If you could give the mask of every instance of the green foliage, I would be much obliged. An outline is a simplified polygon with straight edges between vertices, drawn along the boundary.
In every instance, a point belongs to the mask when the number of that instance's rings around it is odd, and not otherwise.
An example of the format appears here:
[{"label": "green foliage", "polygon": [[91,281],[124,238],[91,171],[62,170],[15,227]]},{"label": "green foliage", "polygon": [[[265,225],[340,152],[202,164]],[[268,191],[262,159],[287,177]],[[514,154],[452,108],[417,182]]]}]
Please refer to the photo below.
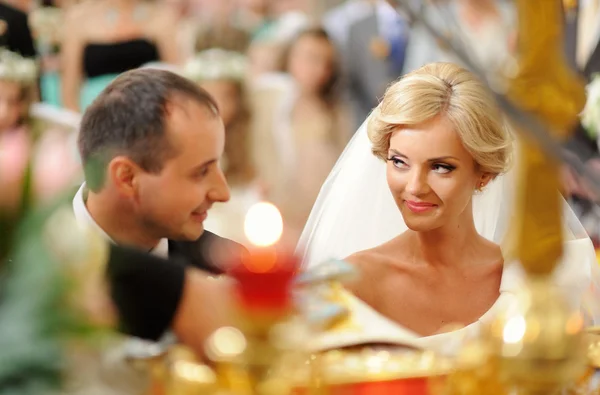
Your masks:
[{"label": "green foliage", "polygon": [[[2,247],[10,251],[4,261],[0,301],[0,395],[35,395],[52,393],[60,387],[64,367],[63,348],[64,343],[69,337],[85,335],[89,331],[80,322],[72,309],[66,308],[65,302],[69,285],[60,264],[44,241],[45,223],[59,205],[70,204],[70,200],[66,197],[54,206],[31,211],[17,227],[14,221],[7,220],[0,225],[12,227],[11,244]],[[2,228],[3,236],[7,235],[8,228]]]}]

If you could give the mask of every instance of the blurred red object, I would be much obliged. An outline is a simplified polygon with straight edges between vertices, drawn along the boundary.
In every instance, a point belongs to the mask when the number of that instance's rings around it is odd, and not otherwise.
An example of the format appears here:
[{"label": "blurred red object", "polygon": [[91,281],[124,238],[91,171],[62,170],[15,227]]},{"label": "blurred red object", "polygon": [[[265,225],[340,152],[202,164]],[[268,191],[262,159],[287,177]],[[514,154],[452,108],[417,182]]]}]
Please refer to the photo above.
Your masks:
[{"label": "blurred red object", "polygon": [[292,304],[292,293],[293,281],[299,269],[300,261],[296,256],[270,248],[256,249],[242,255],[239,262],[235,262],[229,269],[228,273],[236,282],[235,290],[240,304],[247,310],[260,311],[280,311],[289,309]]}]

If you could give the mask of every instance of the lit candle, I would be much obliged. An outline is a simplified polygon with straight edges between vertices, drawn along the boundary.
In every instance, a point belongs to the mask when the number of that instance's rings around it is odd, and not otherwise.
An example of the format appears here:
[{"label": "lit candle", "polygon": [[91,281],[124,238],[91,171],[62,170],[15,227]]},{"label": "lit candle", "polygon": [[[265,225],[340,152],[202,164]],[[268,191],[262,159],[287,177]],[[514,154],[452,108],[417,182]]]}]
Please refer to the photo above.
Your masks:
[{"label": "lit candle", "polygon": [[248,375],[247,381],[253,389],[251,393],[262,393],[257,389],[273,385],[272,369],[279,361],[284,351],[275,334],[293,313],[292,289],[300,260],[283,248],[277,246],[283,230],[282,218],[276,207],[268,203],[259,203],[250,209],[246,217],[245,226],[246,236],[254,246],[230,267],[229,274],[236,281],[234,288],[234,301],[236,309],[236,325],[241,331],[246,340],[241,358]]},{"label": "lit candle", "polygon": [[300,261],[292,253],[277,245],[283,231],[283,221],[277,208],[273,204],[262,202],[252,207],[247,214],[245,222],[245,232],[248,239],[253,245],[246,253],[241,256],[240,261],[231,266],[229,272],[230,276],[237,280],[236,291],[237,302],[242,310],[272,314],[284,313],[290,309],[292,304],[291,291],[293,280],[298,270]]}]

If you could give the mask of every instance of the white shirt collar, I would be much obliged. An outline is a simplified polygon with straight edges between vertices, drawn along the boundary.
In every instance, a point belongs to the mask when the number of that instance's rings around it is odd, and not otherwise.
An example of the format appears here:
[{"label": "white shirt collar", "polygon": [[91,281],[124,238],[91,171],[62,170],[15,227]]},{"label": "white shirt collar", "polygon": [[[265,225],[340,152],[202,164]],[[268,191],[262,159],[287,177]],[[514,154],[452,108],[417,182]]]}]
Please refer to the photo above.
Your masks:
[{"label": "white shirt collar", "polygon": [[[85,204],[86,184],[83,183],[76,194],[73,200],[73,208],[75,217],[78,224],[92,229],[104,238],[114,244],[116,244],[114,240],[100,227],[90,214]],[[159,243],[149,252],[153,255],[164,258],[168,258],[168,239],[164,238],[159,241]]]}]

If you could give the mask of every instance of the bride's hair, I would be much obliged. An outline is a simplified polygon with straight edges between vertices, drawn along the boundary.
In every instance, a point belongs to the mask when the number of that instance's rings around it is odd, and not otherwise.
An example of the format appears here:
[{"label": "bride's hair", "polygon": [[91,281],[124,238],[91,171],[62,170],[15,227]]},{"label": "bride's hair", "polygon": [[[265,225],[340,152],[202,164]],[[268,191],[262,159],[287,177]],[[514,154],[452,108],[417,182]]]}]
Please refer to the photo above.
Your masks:
[{"label": "bride's hair", "polygon": [[513,147],[511,134],[500,109],[484,84],[473,74],[460,66],[450,63],[432,63],[415,70],[389,86],[380,104],[373,112],[368,123],[368,134],[372,144],[372,150],[375,155],[383,160],[387,159],[390,138],[393,131],[405,126],[414,126],[428,121],[438,116],[442,116],[449,120],[460,137],[463,144],[473,157],[480,170],[495,176],[506,171],[509,166]]}]

